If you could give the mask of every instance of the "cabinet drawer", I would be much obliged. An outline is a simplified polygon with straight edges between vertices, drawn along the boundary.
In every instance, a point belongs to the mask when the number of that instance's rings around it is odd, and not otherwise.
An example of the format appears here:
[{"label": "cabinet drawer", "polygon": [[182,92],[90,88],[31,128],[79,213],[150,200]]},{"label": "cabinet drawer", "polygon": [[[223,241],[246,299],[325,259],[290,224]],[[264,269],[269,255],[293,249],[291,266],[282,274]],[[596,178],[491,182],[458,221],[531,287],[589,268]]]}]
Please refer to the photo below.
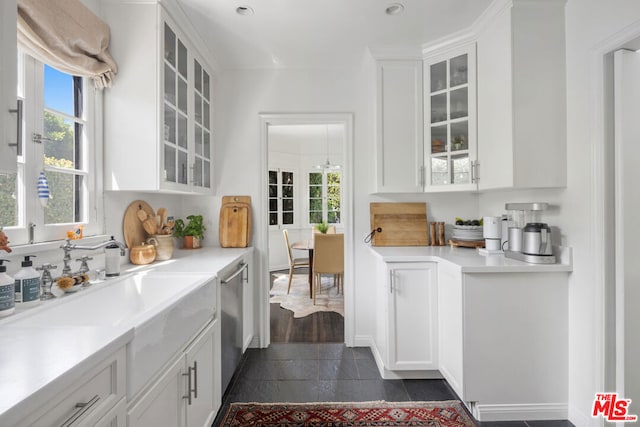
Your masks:
[{"label": "cabinet drawer", "polygon": [[62,393],[60,399],[56,400],[43,411],[39,411],[35,422],[26,424],[38,427],[47,427],[56,426],[67,427],[92,426],[125,396],[125,383],[126,379],[125,364],[125,349],[123,348],[100,363],[84,375],[74,384]]}]

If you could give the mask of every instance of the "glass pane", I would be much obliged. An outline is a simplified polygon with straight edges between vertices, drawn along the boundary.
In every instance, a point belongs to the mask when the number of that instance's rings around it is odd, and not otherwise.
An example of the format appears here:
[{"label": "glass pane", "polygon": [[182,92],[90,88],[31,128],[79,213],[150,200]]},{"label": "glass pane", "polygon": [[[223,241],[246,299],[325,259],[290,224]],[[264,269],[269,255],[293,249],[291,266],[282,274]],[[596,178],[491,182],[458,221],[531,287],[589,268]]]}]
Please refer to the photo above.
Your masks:
[{"label": "glass pane", "polygon": [[435,126],[431,127],[431,153],[441,153],[447,151],[448,144],[447,143],[448,140],[447,135],[447,125],[442,125],[440,126]]},{"label": "glass pane", "polygon": [[437,95],[431,96],[431,123],[435,123],[445,121],[447,118],[447,97],[446,93]]},{"label": "glass pane", "polygon": [[322,173],[309,173],[309,181],[310,185],[321,185],[322,183]]},{"label": "glass pane", "polygon": [[322,199],[317,199],[311,198],[309,202],[310,202],[310,210],[313,211],[322,211]]},{"label": "glass pane", "polygon": [[45,108],[52,109],[66,114],[75,117],[74,108],[74,87],[73,76],[56,70],[45,64],[44,69],[44,102]]},{"label": "glass pane", "polygon": [[182,184],[188,184],[188,170],[187,153],[183,151],[179,150],[178,153],[178,182]]},{"label": "glass pane", "polygon": [[202,89],[204,98],[208,101],[210,101],[210,81],[209,74],[205,71],[203,69],[203,87]]},{"label": "glass pane", "polygon": [[187,83],[183,78],[178,78],[178,107],[183,113],[187,114],[188,102],[188,96]]},{"label": "glass pane", "polygon": [[211,186],[211,175],[210,162],[205,160],[203,162],[203,173],[204,187],[206,188],[210,188]]},{"label": "glass pane", "polygon": [[314,198],[321,197],[322,197],[322,187],[318,186],[310,186],[309,189],[309,196]]},{"label": "glass pane", "polygon": [[196,154],[201,156],[202,154],[203,147],[202,140],[202,128],[196,125],[195,128],[195,152]]},{"label": "glass pane", "polygon": [[316,212],[310,211],[309,214],[309,223],[312,224],[316,224],[322,222],[322,212]]},{"label": "glass pane", "polygon": [[328,220],[327,222],[332,224],[336,224],[340,223],[340,212],[336,211],[329,211],[328,214]]},{"label": "glass pane", "polygon": [[201,124],[202,122],[202,99],[200,95],[197,94],[194,96],[195,120],[197,124]]},{"label": "glass pane", "polygon": [[282,172],[282,184],[289,184],[289,185],[293,184],[293,173],[291,172]]},{"label": "glass pane", "polygon": [[210,128],[210,108],[208,103],[204,101],[203,106],[203,113],[202,111],[203,117],[203,126],[206,130]]},{"label": "glass pane", "polygon": [[176,150],[172,147],[166,144],[165,143],[164,150],[164,159],[165,177],[166,181],[172,182],[176,182],[177,175],[176,170]]},{"label": "glass pane", "polygon": [[202,159],[198,158],[196,158],[194,165],[194,179],[193,184],[196,186],[202,186],[202,170],[203,168],[202,163]]},{"label": "glass pane", "polygon": [[197,60],[194,60],[194,76],[195,88],[198,92],[202,93],[202,68],[200,64]]},{"label": "glass pane", "polygon": [[176,142],[176,115],[174,110],[169,106],[165,105],[165,115],[164,130],[164,134],[165,140],[175,144]]},{"label": "glass pane", "polygon": [[277,172],[275,171],[270,171],[268,172],[269,180],[269,184],[277,184]]},{"label": "glass pane", "polygon": [[449,182],[449,177],[448,162],[446,157],[431,157],[431,181],[433,185],[448,184]]},{"label": "glass pane", "polygon": [[467,56],[466,54],[450,59],[450,87],[452,87],[468,83],[468,77]]},{"label": "glass pane", "polygon": [[436,92],[442,90],[446,88],[446,63],[447,62],[443,61],[430,66],[431,92]]},{"label": "glass pane", "polygon": [[269,221],[270,225],[276,225],[278,224],[277,219],[277,213],[270,213],[269,216]]},{"label": "glass pane", "polygon": [[204,148],[203,155],[206,159],[210,159],[211,158],[210,139],[210,133],[206,131],[204,131],[203,136],[203,142]]},{"label": "glass pane", "polygon": [[289,197],[289,198],[293,197],[293,186],[283,186],[282,189],[282,197]]},{"label": "glass pane", "polygon": [[0,224],[3,226],[14,226],[18,225],[17,193],[17,173],[0,173]]},{"label": "glass pane", "polygon": [[466,121],[452,123],[451,126],[452,150],[456,151],[461,150],[468,150],[468,122]]},{"label": "glass pane", "polygon": [[171,103],[169,104],[175,105],[176,101],[176,94],[175,83],[176,85],[175,79],[176,81],[175,73],[169,66],[165,64],[164,79],[164,97],[165,101]]},{"label": "glass pane", "polygon": [[178,145],[181,147],[186,148],[188,139],[188,124],[187,117],[181,114],[178,114]]},{"label": "glass pane", "polygon": [[51,171],[47,171],[46,176],[49,183],[49,188],[51,196],[46,207],[44,208],[45,214],[45,223],[50,224],[71,223],[76,222],[76,204],[79,196],[78,189],[76,185],[76,175]]},{"label": "glass pane", "polygon": [[453,183],[458,184],[471,183],[470,164],[469,158],[467,154],[461,155],[452,156],[451,160],[453,173]]},{"label": "glass pane", "polygon": [[281,222],[285,225],[293,224],[294,220],[294,217],[293,212],[283,212],[282,219],[283,217],[283,222]]},{"label": "glass pane", "polygon": [[278,206],[277,199],[275,198],[270,198],[269,201],[269,211],[272,212],[276,211],[278,210]]},{"label": "glass pane", "polygon": [[328,172],[327,175],[327,184],[330,185],[339,185],[340,183],[340,173],[336,172]]},{"label": "glass pane", "polygon": [[74,159],[81,153],[75,153],[75,122],[45,111],[44,114],[44,149],[45,163],[64,168],[74,169],[76,167]]},{"label": "glass pane", "polygon": [[293,199],[283,199],[283,211],[293,211]]},{"label": "glass pane", "polygon": [[449,92],[450,94],[450,106],[451,110],[450,115],[450,119],[455,119],[468,116],[468,91],[466,87]]},{"label": "glass pane", "polygon": [[278,196],[277,185],[269,185],[269,197],[276,197]]},{"label": "glass pane", "polygon": [[167,24],[165,24],[164,41],[164,56],[166,61],[175,67],[175,63],[176,51],[175,43],[176,37],[174,32],[170,28]]},{"label": "glass pane", "polygon": [[178,72],[187,80],[187,69],[188,65],[187,50],[182,41],[178,39]]}]

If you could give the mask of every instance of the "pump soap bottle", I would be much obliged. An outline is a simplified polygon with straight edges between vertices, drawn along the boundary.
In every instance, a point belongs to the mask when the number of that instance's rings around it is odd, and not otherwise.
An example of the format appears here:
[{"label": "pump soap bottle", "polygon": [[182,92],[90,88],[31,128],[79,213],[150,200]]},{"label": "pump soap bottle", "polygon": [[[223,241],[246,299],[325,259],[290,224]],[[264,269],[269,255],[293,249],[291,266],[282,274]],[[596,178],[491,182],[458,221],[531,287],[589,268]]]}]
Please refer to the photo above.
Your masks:
[{"label": "pump soap bottle", "polygon": [[14,277],[15,281],[15,302],[21,304],[26,307],[27,306],[37,305],[40,301],[40,275],[33,267],[33,263],[30,258],[35,257],[34,255],[28,255],[24,257],[24,261],[21,263],[22,269],[16,273]]},{"label": "pump soap bottle", "polygon": [[15,288],[15,280],[6,273],[7,267],[2,262],[11,262],[8,260],[0,259],[0,317],[5,317],[15,312],[15,298],[14,294]]}]

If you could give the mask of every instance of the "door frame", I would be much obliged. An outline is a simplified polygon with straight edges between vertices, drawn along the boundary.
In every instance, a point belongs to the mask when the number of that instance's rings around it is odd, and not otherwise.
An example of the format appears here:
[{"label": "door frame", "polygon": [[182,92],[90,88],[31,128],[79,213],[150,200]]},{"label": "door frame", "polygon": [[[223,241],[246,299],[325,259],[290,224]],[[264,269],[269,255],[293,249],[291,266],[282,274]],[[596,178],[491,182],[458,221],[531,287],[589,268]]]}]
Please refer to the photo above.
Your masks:
[{"label": "door frame", "polygon": [[[270,316],[269,293],[270,278],[268,257],[269,251],[268,198],[268,134],[269,126],[284,125],[342,125],[344,129],[344,141],[343,148],[344,168],[341,175],[341,186],[343,193],[341,218],[345,227],[344,231],[345,235],[345,262],[344,281],[348,284],[354,284],[354,237],[353,206],[354,200],[353,157],[354,138],[353,131],[353,113],[260,113],[260,152],[261,160],[259,213],[258,218],[260,222],[259,231],[261,244],[258,250],[260,255],[259,270],[261,278],[261,284],[258,295],[259,300],[259,319],[260,347],[265,348],[270,345]],[[353,285],[344,287],[344,333],[346,346],[354,346],[355,318],[355,291]]]}]

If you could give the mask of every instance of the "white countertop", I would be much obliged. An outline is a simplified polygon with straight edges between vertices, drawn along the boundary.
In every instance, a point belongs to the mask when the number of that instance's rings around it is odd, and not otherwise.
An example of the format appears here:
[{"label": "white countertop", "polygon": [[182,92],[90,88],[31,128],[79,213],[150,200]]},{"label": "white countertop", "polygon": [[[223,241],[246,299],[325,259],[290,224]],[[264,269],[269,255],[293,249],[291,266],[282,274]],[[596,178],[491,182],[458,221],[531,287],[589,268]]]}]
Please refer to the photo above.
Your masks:
[{"label": "white countertop", "polygon": [[460,268],[462,273],[507,273],[530,272],[572,272],[571,252],[570,248],[559,248],[556,257],[559,263],[553,264],[532,264],[508,258],[501,254],[481,255],[476,249],[444,246],[417,246],[415,247],[370,247],[371,251],[385,262],[418,262],[422,261],[447,262]]},{"label": "white countertop", "polygon": [[[132,340],[134,332],[130,325],[114,326],[58,326],[54,324],[44,324],[40,327],[21,327],[19,319],[12,321],[12,316],[0,320],[0,425],[13,425],[31,411],[38,407],[77,380],[87,369]],[[203,248],[196,250],[176,250],[173,259],[144,266],[123,265],[123,273],[152,270],[154,271],[208,273],[213,277],[226,266],[238,260],[253,248]],[[47,304],[56,303],[54,300],[41,302],[37,307],[15,310],[20,313],[30,310],[46,310]],[[82,298],[82,290],[80,293],[66,295],[62,298]],[[107,281],[100,286],[109,286]]]}]

